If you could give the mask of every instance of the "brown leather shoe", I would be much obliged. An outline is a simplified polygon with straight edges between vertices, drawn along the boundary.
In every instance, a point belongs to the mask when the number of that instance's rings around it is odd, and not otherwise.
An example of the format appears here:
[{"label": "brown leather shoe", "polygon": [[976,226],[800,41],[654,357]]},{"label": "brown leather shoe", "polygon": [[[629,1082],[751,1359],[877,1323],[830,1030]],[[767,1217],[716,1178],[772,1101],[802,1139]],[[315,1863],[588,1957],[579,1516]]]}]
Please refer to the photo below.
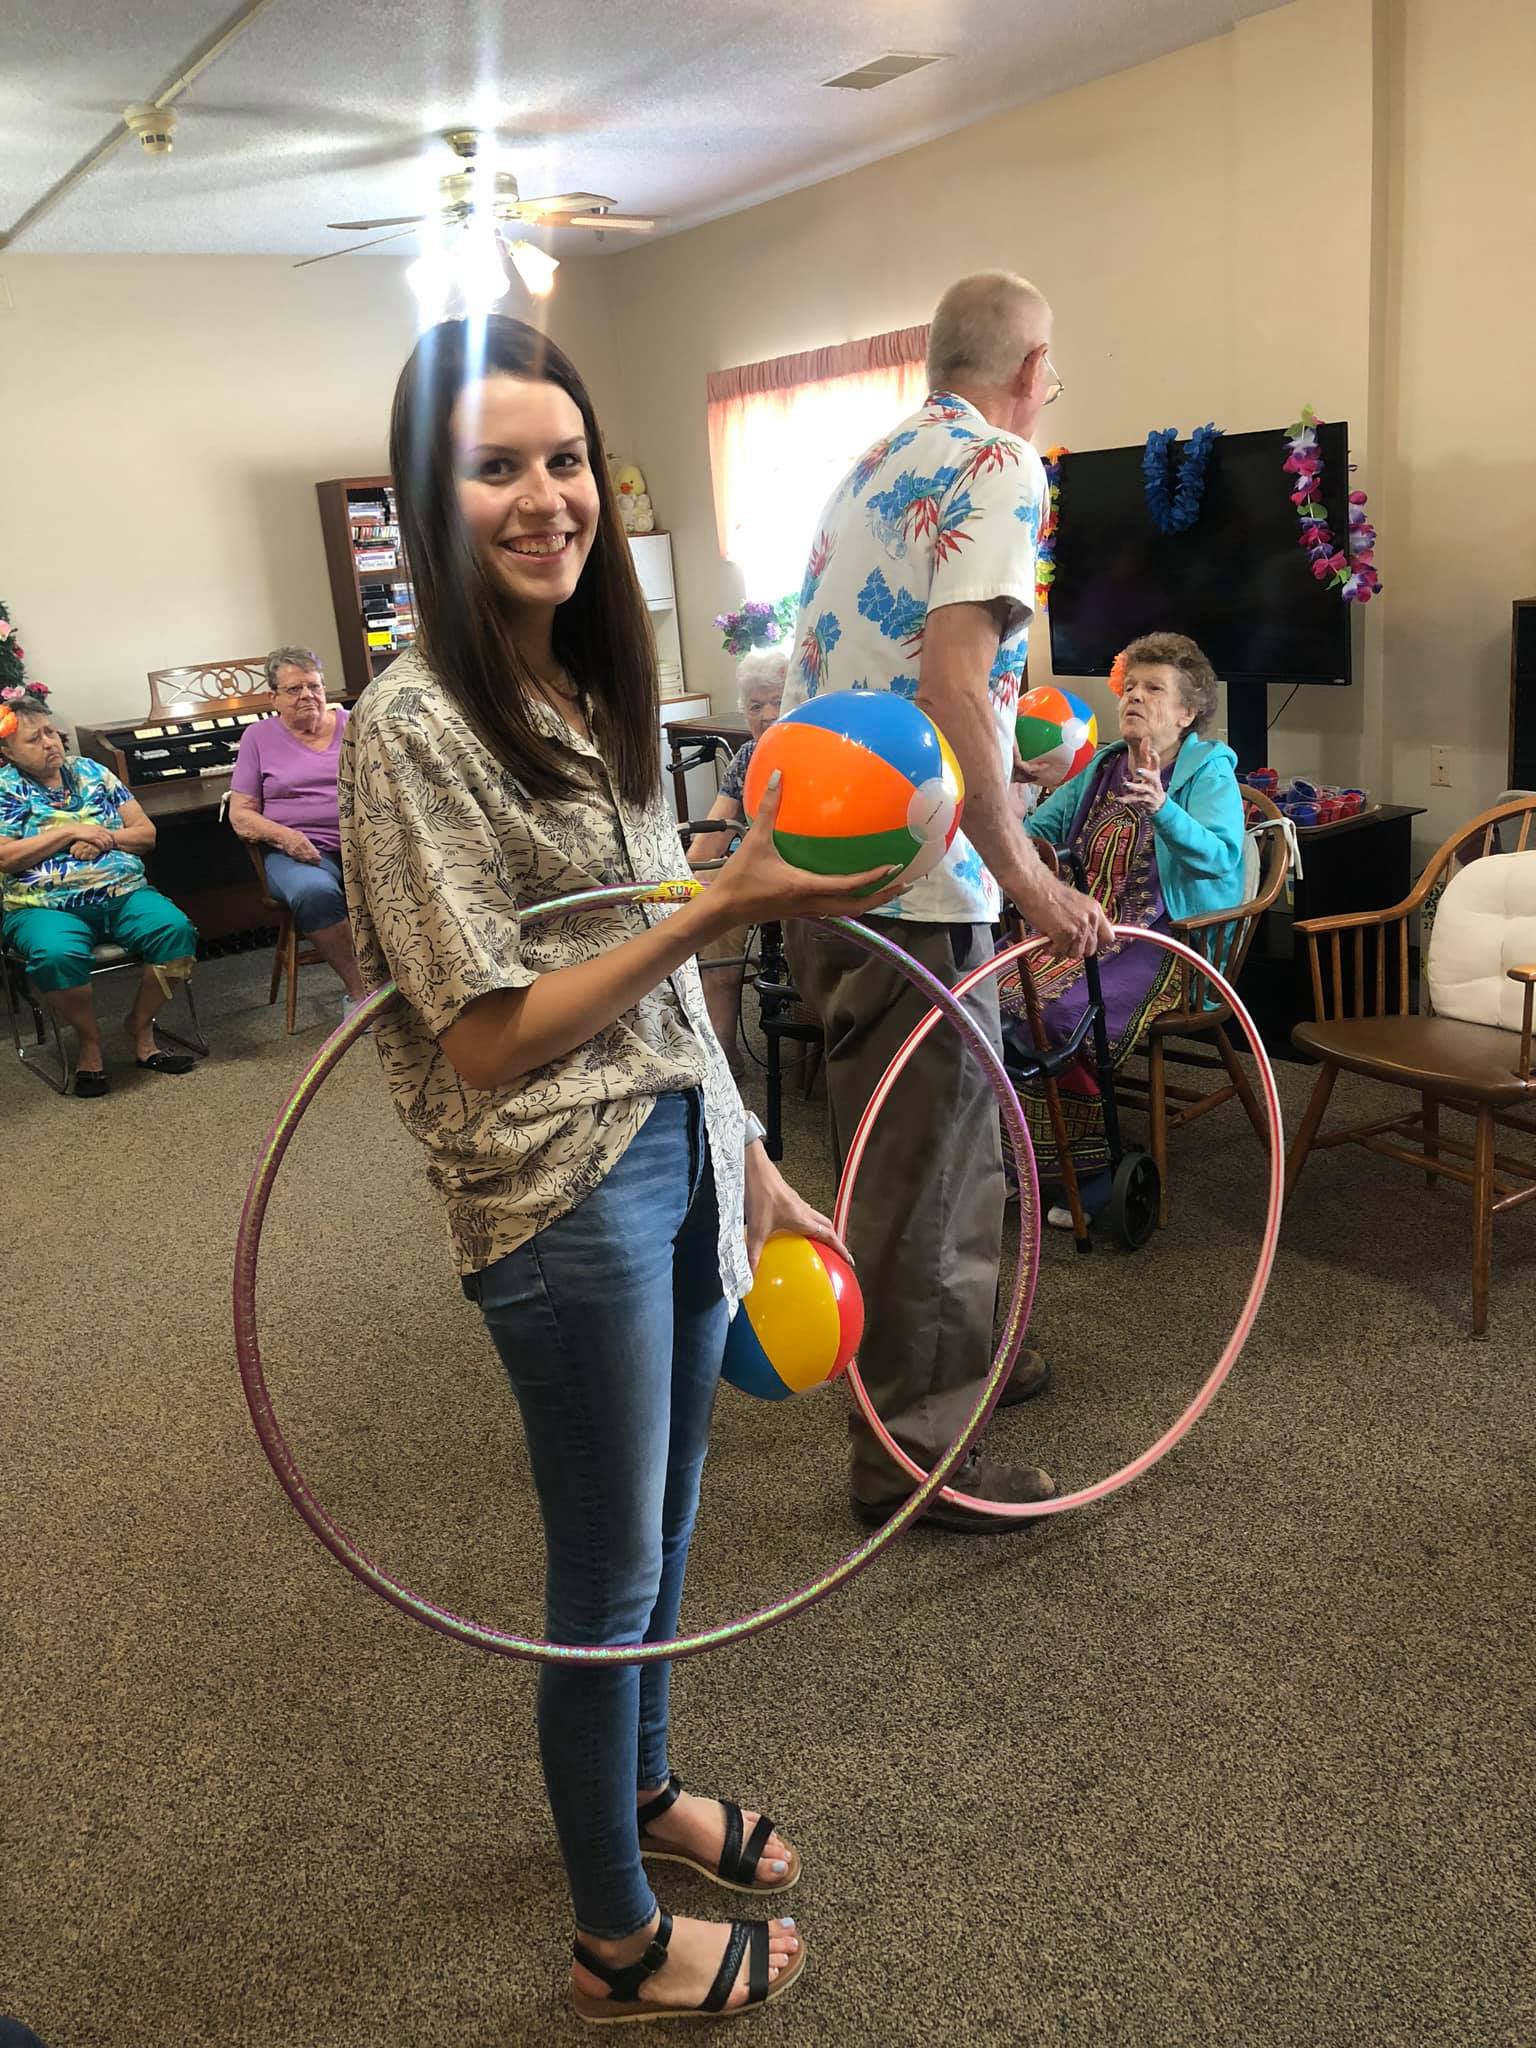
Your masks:
[{"label": "brown leather shoe", "polygon": [[[1055,1480],[1042,1468],[1016,1466],[973,1452],[965,1459],[949,1484],[956,1491],[1010,1505],[1028,1504],[1052,1498],[1057,1492]],[[1028,1521],[998,1517],[937,1499],[920,1518],[925,1525],[958,1533],[999,1534],[1029,1526]],[[881,1526],[894,1513],[904,1495],[878,1503],[863,1500],[852,1495],[851,1505],[857,1518],[868,1526]]]},{"label": "brown leather shoe", "polygon": [[1009,1379],[998,1399],[997,1408],[1009,1408],[1032,1399],[1048,1390],[1052,1382],[1051,1369],[1042,1354],[1036,1349],[1025,1347],[1020,1350]]}]

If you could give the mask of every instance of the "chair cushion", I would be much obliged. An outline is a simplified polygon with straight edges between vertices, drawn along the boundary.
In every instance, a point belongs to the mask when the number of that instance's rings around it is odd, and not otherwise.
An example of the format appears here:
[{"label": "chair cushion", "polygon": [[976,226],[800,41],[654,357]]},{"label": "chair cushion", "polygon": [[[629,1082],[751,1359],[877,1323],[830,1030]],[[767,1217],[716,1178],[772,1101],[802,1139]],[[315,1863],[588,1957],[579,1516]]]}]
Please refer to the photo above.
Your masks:
[{"label": "chair cushion", "polygon": [[1407,1015],[1304,1024],[1293,1029],[1292,1040],[1296,1047],[1361,1075],[1450,1098],[1460,1098],[1496,1105],[1536,1099],[1536,1082],[1518,1079],[1519,1033],[1438,1016],[1426,1017]]},{"label": "chair cushion", "polygon": [[1436,1016],[1519,1032],[1525,989],[1506,979],[1507,968],[1536,961],[1536,851],[1483,857],[1462,868],[1446,886],[1435,913],[1427,970],[1429,992]]},{"label": "chair cushion", "polygon": [[124,948],[114,943],[106,942],[92,946],[92,968],[93,972],[128,964],[134,957]]}]

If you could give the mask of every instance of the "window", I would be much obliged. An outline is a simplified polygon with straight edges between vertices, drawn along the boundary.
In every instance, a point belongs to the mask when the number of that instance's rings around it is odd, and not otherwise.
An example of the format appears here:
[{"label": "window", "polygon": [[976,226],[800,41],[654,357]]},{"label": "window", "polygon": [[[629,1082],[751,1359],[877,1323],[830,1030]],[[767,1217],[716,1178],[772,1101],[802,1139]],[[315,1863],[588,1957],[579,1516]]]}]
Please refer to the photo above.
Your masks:
[{"label": "window", "polygon": [[821,508],[862,451],[921,403],[928,387],[924,368],[928,329],[921,325],[843,344],[712,373],[707,382],[710,451],[720,551],[743,569],[747,597],[772,601],[799,588]]}]

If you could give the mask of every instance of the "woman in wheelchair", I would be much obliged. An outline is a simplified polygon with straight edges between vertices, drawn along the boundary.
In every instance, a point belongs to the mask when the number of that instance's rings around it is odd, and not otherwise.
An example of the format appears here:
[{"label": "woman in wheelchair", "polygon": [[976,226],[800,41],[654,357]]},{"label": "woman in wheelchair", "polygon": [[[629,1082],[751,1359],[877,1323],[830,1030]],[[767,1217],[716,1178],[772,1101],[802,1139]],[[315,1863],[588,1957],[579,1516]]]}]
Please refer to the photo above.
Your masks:
[{"label": "woman in wheelchair", "polygon": [[[1236,906],[1243,901],[1244,814],[1234,755],[1225,744],[1200,737],[1217,708],[1216,676],[1197,644],[1181,635],[1157,632],[1132,642],[1121,654],[1120,740],[1099,750],[1086,768],[1043,801],[1027,822],[1032,835],[1058,849],[1065,872],[1095,896],[1115,924],[1164,930],[1175,920]],[[1142,943],[1117,942],[1098,953],[1111,1071],[1132,1055],[1149,1024],[1178,1003],[1178,966],[1173,957]],[[1092,1213],[1109,1197],[1110,1165],[1099,1074],[1089,1038],[1082,1057],[1058,1081],[1067,1144],[1085,1212]],[[1019,1083],[1052,1222],[1070,1228],[1070,1217],[1059,1201],[1062,1177],[1042,1087],[1027,1078],[1037,1044],[1016,968],[1001,983],[1005,1056]],[[1083,1019],[1089,999],[1084,963],[1047,958],[1034,967],[1033,980],[1046,1042],[1061,1045]]]},{"label": "woman in wheelchair", "polygon": [[117,777],[96,761],[68,756],[42,690],[32,687],[9,692],[0,707],[0,893],[3,897],[3,942],[79,1041],[73,1091],[86,1098],[108,1093],[101,1037],[90,984],[94,946],[112,943],[146,964],[125,1027],[139,1067],[161,1074],[185,1074],[195,1064],[192,1056],[161,1051],[152,1026],[156,1014],[193,969],[198,935],[184,913],[148,885],[141,856],[155,845],[155,826]]}]

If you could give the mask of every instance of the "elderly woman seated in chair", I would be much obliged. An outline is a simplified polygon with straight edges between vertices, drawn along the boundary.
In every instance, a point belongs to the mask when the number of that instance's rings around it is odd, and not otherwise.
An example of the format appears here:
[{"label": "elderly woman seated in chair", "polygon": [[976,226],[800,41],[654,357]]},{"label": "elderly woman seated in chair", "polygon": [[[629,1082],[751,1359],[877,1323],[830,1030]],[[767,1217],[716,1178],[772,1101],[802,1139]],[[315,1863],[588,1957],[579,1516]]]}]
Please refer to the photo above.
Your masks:
[{"label": "elderly woman seated in chair", "polygon": [[[1208,661],[1196,643],[1176,633],[1155,633],[1131,642],[1114,665],[1121,682],[1119,741],[1099,750],[1086,768],[1044,800],[1026,822],[1031,835],[1075,858],[1083,882],[1116,924],[1164,930],[1175,920],[1236,906],[1243,901],[1244,813],[1234,754],[1226,745],[1200,737],[1217,708],[1217,681]],[[1178,964],[1172,956],[1145,944],[1124,940],[1099,951],[1099,966],[1111,1067],[1116,1070],[1130,1057],[1150,1023],[1179,1000]],[[1067,1142],[1086,1212],[1102,1206],[1109,1193],[1109,1154],[1091,1038],[1082,1059],[1066,1070],[1058,1082]],[[1083,961],[1037,960],[1033,975],[1046,1040],[1062,1044],[1086,1013],[1088,990]],[[1061,1188],[1061,1173],[1043,1091],[1024,1086],[1022,1093],[1047,1199]],[[1010,1063],[1028,1062],[1036,1043],[1016,969],[1002,984],[1004,1040]],[[1071,1223],[1059,1205],[1049,1220]]]},{"label": "elderly woman seated in chair", "polygon": [[73,1028],[79,1041],[73,1090],[80,1097],[100,1097],[108,1092],[101,1035],[90,984],[94,946],[112,943],[147,964],[125,1026],[138,1066],[159,1074],[185,1074],[195,1063],[191,1056],[161,1050],[152,1025],[156,1014],[193,969],[198,935],[184,913],[148,885],[141,856],[155,845],[156,827],[114,774],[96,761],[68,756],[41,687],[10,689],[0,703],[0,889],[3,898],[3,939],[61,1019]]},{"label": "elderly woman seated in chair", "polygon": [[266,657],[265,670],[278,715],[245,728],[231,782],[229,821],[239,838],[260,849],[267,890],[288,909],[300,934],[309,940],[342,981],[347,1009],[364,994],[348,923],[340,854],[337,771],[347,711],[328,702],[320,661],[309,649],[281,646]]}]

